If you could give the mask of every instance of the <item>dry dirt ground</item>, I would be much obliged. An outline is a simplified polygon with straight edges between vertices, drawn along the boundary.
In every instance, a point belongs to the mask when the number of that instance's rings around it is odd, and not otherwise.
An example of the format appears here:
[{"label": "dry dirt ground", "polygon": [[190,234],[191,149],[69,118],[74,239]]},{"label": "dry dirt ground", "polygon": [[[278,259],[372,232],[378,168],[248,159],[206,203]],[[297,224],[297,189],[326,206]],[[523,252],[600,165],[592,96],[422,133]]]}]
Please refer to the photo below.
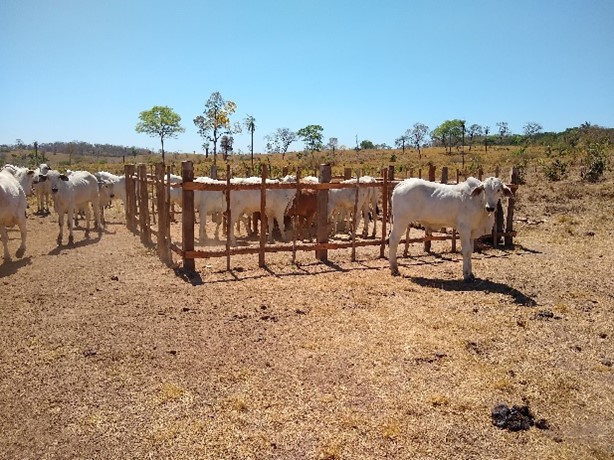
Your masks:
[{"label": "dry dirt ground", "polygon": [[[74,247],[56,247],[57,218],[30,215],[27,257],[0,265],[0,459],[440,459],[614,459],[614,335],[613,226],[614,179],[594,186],[571,180],[550,185],[531,175],[518,193],[516,248],[508,250],[488,249],[474,256],[475,283],[462,283],[460,255],[449,253],[449,243],[434,245],[434,254],[424,254],[416,244],[400,263],[401,277],[392,277],[377,249],[358,249],[358,262],[351,262],[348,251],[330,252],[330,264],[317,263],[311,253],[301,254],[293,266],[287,253],[267,256],[267,268],[259,269],[256,255],[232,258],[233,271],[225,272],[225,258],[196,262],[202,283],[187,283],[125,228],[120,210],[111,211],[107,231],[86,240],[82,230],[76,230]],[[498,404],[528,405],[536,418],[545,419],[550,428],[513,432],[492,425],[491,409]],[[10,245],[13,255],[18,245],[18,232],[12,230]]]}]

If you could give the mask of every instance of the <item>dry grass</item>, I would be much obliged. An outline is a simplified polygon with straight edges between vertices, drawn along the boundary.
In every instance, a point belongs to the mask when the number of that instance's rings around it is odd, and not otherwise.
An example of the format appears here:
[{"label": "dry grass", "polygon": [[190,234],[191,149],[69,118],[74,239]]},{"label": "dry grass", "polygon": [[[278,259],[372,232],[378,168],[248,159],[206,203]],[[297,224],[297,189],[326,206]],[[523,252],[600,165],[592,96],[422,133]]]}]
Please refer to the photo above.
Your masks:
[{"label": "dry grass", "polygon": [[[461,282],[460,255],[449,253],[449,243],[434,244],[434,254],[424,254],[417,245],[410,249],[411,258],[399,259],[402,277],[392,278],[377,248],[358,250],[358,262],[351,263],[348,251],[330,252],[330,265],[316,263],[312,254],[301,254],[298,265],[291,265],[289,253],[267,255],[267,269],[258,268],[257,256],[233,257],[233,272],[226,272],[224,258],[197,262],[203,284],[194,286],[180,279],[124,229],[121,208],[111,212],[109,229],[98,239],[84,240],[82,230],[77,230],[75,248],[55,248],[56,217],[29,217],[29,244],[26,259],[0,265],[0,431],[0,458],[371,459],[375,458],[550,459],[614,459],[613,293],[614,233],[611,224],[614,177],[610,173],[605,183],[585,185],[571,179],[551,185],[532,170],[517,197],[517,247],[509,250],[486,250],[474,256],[474,269],[479,279],[471,285]],[[500,430],[491,425],[490,409],[497,404],[529,404],[536,417],[548,419],[551,429],[513,433]],[[10,231],[12,252],[17,246],[17,232]]]}]

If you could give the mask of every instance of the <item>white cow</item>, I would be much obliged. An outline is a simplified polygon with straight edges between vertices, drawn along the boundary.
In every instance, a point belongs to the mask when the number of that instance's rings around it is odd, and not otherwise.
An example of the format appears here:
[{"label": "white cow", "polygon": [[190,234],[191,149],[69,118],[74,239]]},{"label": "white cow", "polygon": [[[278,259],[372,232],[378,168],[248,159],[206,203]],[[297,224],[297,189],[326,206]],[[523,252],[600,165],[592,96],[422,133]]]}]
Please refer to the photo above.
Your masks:
[{"label": "white cow", "polygon": [[47,164],[43,163],[34,171],[33,180],[33,187],[37,200],[37,214],[48,214],[50,211],[51,194],[50,181],[40,180],[40,175],[47,175],[51,169]]},{"label": "white cow", "polygon": [[[284,219],[285,213],[291,205],[296,194],[296,189],[272,189],[266,191],[266,211],[268,224],[269,238],[269,242],[273,243],[273,234],[274,220],[277,220],[283,240],[286,241],[286,231]],[[235,226],[239,219],[245,214],[251,215],[256,212],[260,212],[260,198],[261,194],[260,190],[240,190],[230,192],[231,226],[231,235],[228,235],[233,246],[236,245],[236,239],[234,233]],[[234,183],[261,184],[262,179],[258,177],[252,178],[230,180]],[[267,180],[267,183],[273,184],[280,183],[278,180]]]},{"label": "white cow", "polygon": [[[16,257],[21,258],[25,254],[27,233],[26,222],[26,212],[27,204],[26,193],[20,182],[10,169],[0,170],[0,239],[2,240],[4,251],[4,261],[7,262],[12,259],[8,250],[8,238],[7,227],[19,226],[21,237],[21,243],[16,253]],[[22,176],[22,182],[27,185],[28,179]],[[25,176],[32,176],[34,172],[30,170]],[[30,180],[30,188],[32,182]]]},{"label": "white cow", "polygon": [[[357,215],[353,215],[354,207],[356,199],[356,188],[329,189],[327,214],[328,218],[333,224],[333,234],[337,234],[337,226],[339,221],[345,219],[346,214],[353,216],[353,225],[356,230],[358,222],[358,214],[361,213],[366,203],[367,207],[370,194],[369,188],[359,187],[358,190]],[[356,179],[349,179],[341,183],[348,184],[356,183]]]},{"label": "white cow", "polygon": [[16,178],[23,190],[27,197],[33,195],[34,171],[28,168],[11,165],[5,165],[2,170],[8,172]]},{"label": "white cow", "polygon": [[389,265],[393,275],[399,274],[396,256],[398,243],[410,223],[420,223],[428,230],[446,227],[457,228],[461,242],[463,259],[463,276],[465,281],[471,281],[474,277],[472,271],[471,256],[474,245],[474,239],[490,232],[494,223],[494,212],[500,198],[513,196],[512,191],[496,177],[489,177],[483,182],[470,176],[465,182],[454,185],[441,184],[414,178],[400,182],[394,189],[392,195],[392,208],[393,224],[389,239]]},{"label": "white cow", "polygon": [[90,215],[90,209],[88,205],[90,202],[94,212],[95,228],[100,230],[101,221],[100,218],[100,204],[98,186],[98,181],[94,175],[85,171],[75,171],[69,176],[63,174],[42,176],[50,179],[52,192],[59,223],[59,234],[57,238],[57,244],[61,246],[63,236],[64,214],[67,214],[67,219],[69,231],[68,243],[72,245],[74,241],[73,234],[73,226],[75,214],[78,209],[85,207],[86,227],[85,237],[89,237]]}]

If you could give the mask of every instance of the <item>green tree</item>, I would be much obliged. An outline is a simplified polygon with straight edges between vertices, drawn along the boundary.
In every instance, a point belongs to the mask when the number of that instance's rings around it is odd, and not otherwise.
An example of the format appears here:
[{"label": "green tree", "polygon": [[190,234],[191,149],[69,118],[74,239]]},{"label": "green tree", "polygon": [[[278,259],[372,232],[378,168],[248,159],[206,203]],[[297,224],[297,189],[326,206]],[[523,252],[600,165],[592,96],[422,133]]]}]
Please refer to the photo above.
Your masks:
[{"label": "green tree", "polygon": [[450,154],[452,151],[452,147],[458,144],[463,135],[463,127],[465,123],[464,120],[455,119],[453,120],[447,120],[437,127],[431,132],[431,137],[440,142]]},{"label": "green tree", "polygon": [[266,147],[267,153],[281,153],[284,160],[285,156],[289,147],[292,142],[296,141],[297,137],[296,133],[287,128],[278,128],[274,134],[265,136],[265,140],[267,141]]},{"label": "green tree", "polygon": [[413,127],[409,132],[409,136],[412,144],[418,150],[419,158],[421,158],[421,149],[426,143],[429,133],[429,128],[427,125],[420,123],[416,123]]},{"label": "green tree", "polygon": [[256,128],[255,122],[255,118],[253,116],[249,115],[244,119],[244,124],[246,128],[250,134],[251,138],[250,145],[251,163],[251,167],[253,171],[254,165],[254,141],[253,143],[254,132]]},{"label": "green tree", "polygon": [[302,139],[305,143],[306,149],[313,151],[320,151],[323,147],[323,127],[319,125],[309,125],[297,131],[297,136]]},{"label": "green tree", "polygon": [[531,142],[534,136],[540,132],[542,131],[542,127],[539,123],[535,122],[528,122],[524,125],[523,129],[527,142]]},{"label": "green tree", "polygon": [[198,130],[198,132],[205,142],[209,141],[213,143],[214,165],[217,165],[217,141],[224,135],[230,135],[241,132],[241,126],[237,123],[231,126],[230,117],[236,110],[236,105],[233,101],[225,101],[219,92],[213,92],[205,104],[205,109],[202,115],[195,117],[193,121]]},{"label": "green tree", "polygon": [[180,125],[181,117],[170,108],[166,106],[154,106],[152,109],[141,112],[139,116],[140,121],[136,126],[135,130],[140,133],[144,133],[150,136],[160,138],[161,144],[162,162],[165,162],[164,140],[167,138],[176,138],[178,133],[182,133],[186,130]]},{"label": "green tree", "polygon": [[360,144],[361,149],[364,150],[375,149],[375,146],[373,142],[369,140],[362,140]]}]

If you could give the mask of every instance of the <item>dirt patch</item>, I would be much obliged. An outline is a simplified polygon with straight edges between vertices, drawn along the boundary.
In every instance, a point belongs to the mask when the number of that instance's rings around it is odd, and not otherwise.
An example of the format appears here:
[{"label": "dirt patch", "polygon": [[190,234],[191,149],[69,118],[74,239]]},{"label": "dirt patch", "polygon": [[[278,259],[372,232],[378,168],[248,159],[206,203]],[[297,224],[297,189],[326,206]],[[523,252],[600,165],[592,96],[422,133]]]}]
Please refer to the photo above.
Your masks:
[{"label": "dirt patch", "polygon": [[[110,213],[107,231],[88,239],[77,229],[74,247],[56,247],[56,217],[29,216],[29,244],[25,258],[0,266],[0,458],[280,458],[370,459],[375,458],[613,458],[614,416],[608,403],[614,393],[612,329],[613,280],[610,272],[614,262],[611,200],[601,200],[598,186],[566,183],[567,198],[578,203],[545,209],[560,189],[530,176],[518,195],[517,247],[510,250],[485,250],[474,257],[475,284],[461,282],[461,256],[449,253],[449,244],[433,245],[433,254],[424,254],[418,244],[410,248],[410,258],[398,258],[402,277],[390,277],[387,260],[378,258],[379,248],[358,250],[358,260],[351,263],[349,251],[330,252],[330,264],[317,263],[311,253],[300,254],[293,266],[289,254],[267,254],[267,268],[258,268],[257,256],[233,256],[231,272],[226,272],[224,259],[198,260],[199,283],[194,285],[179,277],[125,229],[120,208]],[[511,433],[493,426],[488,413],[501,401],[528,401],[533,412],[548,420],[550,429]],[[18,244],[16,231],[10,231],[12,252]]]}]

